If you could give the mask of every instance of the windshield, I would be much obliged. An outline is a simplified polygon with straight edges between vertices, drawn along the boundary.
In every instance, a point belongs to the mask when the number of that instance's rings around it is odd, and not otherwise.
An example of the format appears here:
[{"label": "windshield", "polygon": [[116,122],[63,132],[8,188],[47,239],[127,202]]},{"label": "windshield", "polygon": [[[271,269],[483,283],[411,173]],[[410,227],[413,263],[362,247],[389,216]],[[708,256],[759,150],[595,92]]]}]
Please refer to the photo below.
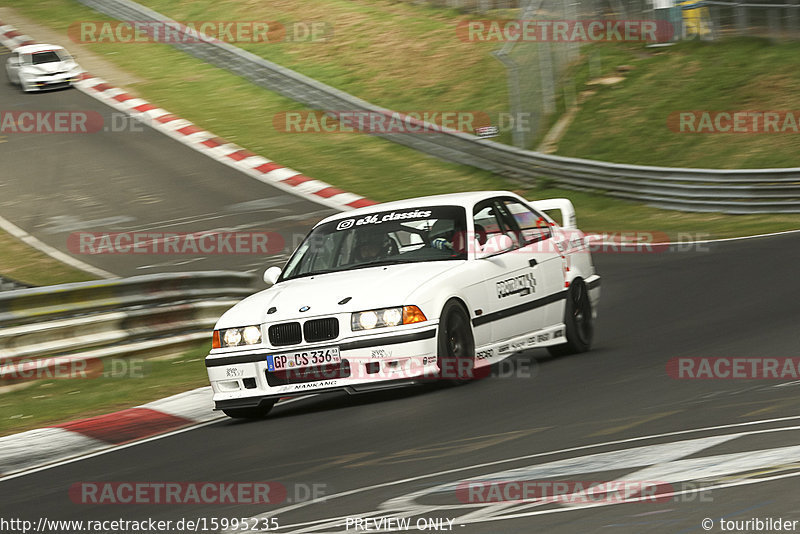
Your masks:
[{"label": "windshield", "polygon": [[404,209],[380,212],[353,218],[336,220],[316,227],[306,238],[290,259],[280,280],[379,265],[446,260],[462,260],[467,258],[465,242],[466,230],[466,218],[464,208],[457,206],[435,206],[416,209]]},{"label": "windshield", "polygon": [[34,65],[47,63],[58,62],[63,61],[56,51],[50,50],[48,51],[37,52],[32,54],[32,63]]}]

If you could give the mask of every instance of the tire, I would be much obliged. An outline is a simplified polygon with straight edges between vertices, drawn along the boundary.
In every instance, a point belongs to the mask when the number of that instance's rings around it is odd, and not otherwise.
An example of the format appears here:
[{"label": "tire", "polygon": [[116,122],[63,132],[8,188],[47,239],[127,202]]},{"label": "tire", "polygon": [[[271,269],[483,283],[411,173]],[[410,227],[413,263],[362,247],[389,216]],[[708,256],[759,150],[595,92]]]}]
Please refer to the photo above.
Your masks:
[{"label": "tire", "polygon": [[475,348],[474,339],[468,314],[461,304],[454,300],[450,300],[445,305],[441,314],[437,344],[437,361],[439,368],[439,378],[452,384],[462,384],[474,379]]},{"label": "tire", "polygon": [[567,297],[564,321],[566,328],[566,343],[548,347],[549,353],[554,356],[561,356],[581,353],[589,351],[592,344],[594,329],[591,305],[587,288],[583,280],[576,280],[570,286]]},{"label": "tire", "polygon": [[276,402],[275,399],[263,400],[260,405],[256,407],[243,408],[225,409],[222,410],[227,416],[236,419],[248,419],[252,420],[259,419],[266,417]]}]

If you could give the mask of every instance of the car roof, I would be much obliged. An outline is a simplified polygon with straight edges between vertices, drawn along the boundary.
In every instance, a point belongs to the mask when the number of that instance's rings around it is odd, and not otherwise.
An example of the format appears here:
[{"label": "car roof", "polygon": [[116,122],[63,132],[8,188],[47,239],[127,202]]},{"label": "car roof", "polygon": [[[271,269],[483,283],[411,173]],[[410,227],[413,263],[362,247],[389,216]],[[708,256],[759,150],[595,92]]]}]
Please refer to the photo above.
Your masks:
[{"label": "car roof", "polygon": [[475,191],[419,197],[383,203],[344,212],[329,216],[318,223],[319,224],[341,219],[356,217],[367,214],[391,210],[410,209],[430,206],[447,205],[456,205],[471,209],[476,204],[485,199],[500,196],[509,196],[520,198],[517,194],[507,191]]},{"label": "car roof", "polygon": [[66,50],[61,46],[49,44],[32,44],[18,47],[13,52],[24,53],[33,53],[53,50],[57,51]]}]

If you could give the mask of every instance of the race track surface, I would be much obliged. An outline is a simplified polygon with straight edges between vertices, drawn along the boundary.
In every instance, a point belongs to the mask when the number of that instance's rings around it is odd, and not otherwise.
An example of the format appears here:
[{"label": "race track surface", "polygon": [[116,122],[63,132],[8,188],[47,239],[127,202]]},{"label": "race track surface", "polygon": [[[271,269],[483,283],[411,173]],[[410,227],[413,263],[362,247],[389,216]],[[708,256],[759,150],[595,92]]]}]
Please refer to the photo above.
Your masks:
[{"label": "race track surface", "polygon": [[[140,123],[124,118],[123,114],[76,90],[71,89],[40,93],[23,94],[15,87],[8,84],[4,66],[8,51],[0,46],[0,108],[4,113],[28,111],[62,111],[85,112],[91,117],[102,116],[103,130],[93,133],[0,133],[0,215],[52,247],[71,254],[80,260],[120,276],[166,272],[224,269],[229,270],[253,270],[284,263],[286,256],[315,222],[336,211],[258,181],[210,158]],[[223,254],[195,254],[187,247],[188,254],[136,253],[90,254],[92,247],[80,247],[79,233],[182,233],[208,232],[274,232],[285,245],[267,256],[250,253],[255,247],[222,247]]]},{"label": "race track surface", "polygon": [[[81,519],[147,519],[276,517],[282,532],[362,532],[346,519],[392,517],[451,519],[456,533],[592,532],[702,532],[702,519],[800,518],[797,496],[800,425],[800,383],[784,380],[680,380],[669,377],[666,362],[675,357],[796,357],[798,350],[796,265],[800,262],[800,235],[696,246],[696,250],[640,254],[596,254],[595,259],[604,283],[594,351],[583,355],[553,359],[540,349],[521,354],[491,377],[462,387],[428,386],[360,396],[320,396],[277,407],[266,421],[240,423],[229,420],[0,483],[2,517]],[[289,501],[270,504],[89,504],[71,501],[69,487],[84,482],[274,481],[286,487]],[[662,482],[656,502],[618,503],[612,499],[553,503],[479,502],[465,498],[460,481],[487,480]],[[315,490],[326,502],[300,502]]]}]

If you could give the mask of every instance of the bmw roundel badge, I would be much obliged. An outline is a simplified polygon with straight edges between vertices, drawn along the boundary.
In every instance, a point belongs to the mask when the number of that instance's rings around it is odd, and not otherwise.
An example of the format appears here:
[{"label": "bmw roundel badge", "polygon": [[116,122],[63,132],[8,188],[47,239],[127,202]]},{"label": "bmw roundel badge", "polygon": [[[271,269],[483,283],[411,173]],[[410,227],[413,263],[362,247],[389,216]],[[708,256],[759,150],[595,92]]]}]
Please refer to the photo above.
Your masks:
[{"label": "bmw roundel badge", "polygon": [[309,310],[310,308],[310,306],[303,306],[298,310],[301,312],[305,312]]}]

